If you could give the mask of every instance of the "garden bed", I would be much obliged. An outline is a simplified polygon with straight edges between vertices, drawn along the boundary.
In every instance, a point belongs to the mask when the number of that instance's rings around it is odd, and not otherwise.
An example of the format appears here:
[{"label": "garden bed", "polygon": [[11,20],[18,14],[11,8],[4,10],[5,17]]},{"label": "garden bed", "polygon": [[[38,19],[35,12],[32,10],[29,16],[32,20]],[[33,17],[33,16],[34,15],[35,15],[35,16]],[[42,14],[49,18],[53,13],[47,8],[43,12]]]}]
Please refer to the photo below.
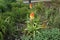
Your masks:
[{"label": "garden bed", "polygon": [[0,5],[1,3],[0,8],[0,40],[60,40],[60,3],[59,5],[60,2],[43,2],[35,3],[31,4],[33,5],[31,10],[29,7],[29,4],[26,4],[21,1],[18,1],[20,2],[9,0],[11,1],[4,0],[0,0]]}]

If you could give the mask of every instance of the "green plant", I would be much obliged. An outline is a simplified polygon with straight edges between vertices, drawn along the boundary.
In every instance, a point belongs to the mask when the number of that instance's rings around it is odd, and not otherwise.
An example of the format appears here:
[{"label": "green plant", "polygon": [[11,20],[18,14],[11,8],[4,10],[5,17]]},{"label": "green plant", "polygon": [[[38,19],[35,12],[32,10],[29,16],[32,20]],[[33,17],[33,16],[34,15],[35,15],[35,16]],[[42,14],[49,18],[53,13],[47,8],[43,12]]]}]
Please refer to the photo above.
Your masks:
[{"label": "green plant", "polygon": [[[23,40],[27,40],[25,39],[29,40],[60,40],[60,32],[58,28],[54,28],[50,29],[42,29],[39,31],[40,32],[35,34],[35,38],[31,38],[33,37],[31,35],[25,36],[27,35],[24,35],[20,38]],[[25,37],[26,37],[27,38],[25,38]]]},{"label": "green plant", "polygon": [[[38,15],[33,13],[33,11],[29,16],[27,13],[27,22],[26,20],[27,26],[24,30],[25,31],[26,31],[24,34],[27,32],[26,36],[27,35],[31,35],[34,39],[35,37],[35,33],[40,31],[37,31],[40,29],[41,25],[39,24],[40,18],[36,16],[38,16]],[[33,19],[29,18],[30,15]]]},{"label": "green plant", "polygon": [[0,34],[0,40],[3,40],[3,35],[1,31]]},{"label": "green plant", "polygon": [[60,24],[59,26],[60,22],[59,19],[60,21],[60,15],[59,17],[60,13],[58,13],[55,18],[54,21],[54,26],[60,28]]},{"label": "green plant", "polygon": [[45,20],[47,20],[46,24],[47,22],[48,24],[48,26],[54,26],[56,24],[54,22],[57,15],[59,15],[58,8],[57,8],[54,6],[47,7],[46,4],[45,6],[43,2],[39,3],[36,3],[38,4],[34,6],[35,9],[37,14],[38,14],[39,17],[40,15],[40,21],[43,22]]}]

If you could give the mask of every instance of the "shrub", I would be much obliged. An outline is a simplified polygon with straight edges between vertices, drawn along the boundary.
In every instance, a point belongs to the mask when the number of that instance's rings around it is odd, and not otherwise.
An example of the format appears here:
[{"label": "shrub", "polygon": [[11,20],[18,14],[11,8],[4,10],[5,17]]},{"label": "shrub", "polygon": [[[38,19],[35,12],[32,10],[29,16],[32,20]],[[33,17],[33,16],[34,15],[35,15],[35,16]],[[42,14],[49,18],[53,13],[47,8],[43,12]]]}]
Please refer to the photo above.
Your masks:
[{"label": "shrub", "polygon": [[24,35],[20,38],[23,40],[60,40],[60,32],[58,28],[53,28],[51,29],[41,29],[40,32],[35,34],[35,37],[30,36],[32,35],[26,36],[28,35]]}]

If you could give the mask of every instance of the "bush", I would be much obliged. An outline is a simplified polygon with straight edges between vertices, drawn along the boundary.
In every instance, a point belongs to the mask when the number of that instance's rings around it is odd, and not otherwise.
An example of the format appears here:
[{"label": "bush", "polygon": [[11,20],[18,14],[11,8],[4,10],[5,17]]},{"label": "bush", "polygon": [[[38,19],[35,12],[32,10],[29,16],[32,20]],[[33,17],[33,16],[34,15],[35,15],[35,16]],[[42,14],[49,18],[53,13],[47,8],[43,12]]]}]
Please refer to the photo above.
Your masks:
[{"label": "bush", "polygon": [[54,28],[50,29],[43,29],[45,30],[41,29],[40,32],[35,34],[35,37],[30,36],[32,35],[26,36],[28,35],[24,35],[20,38],[23,40],[60,40],[60,32],[58,28]]}]

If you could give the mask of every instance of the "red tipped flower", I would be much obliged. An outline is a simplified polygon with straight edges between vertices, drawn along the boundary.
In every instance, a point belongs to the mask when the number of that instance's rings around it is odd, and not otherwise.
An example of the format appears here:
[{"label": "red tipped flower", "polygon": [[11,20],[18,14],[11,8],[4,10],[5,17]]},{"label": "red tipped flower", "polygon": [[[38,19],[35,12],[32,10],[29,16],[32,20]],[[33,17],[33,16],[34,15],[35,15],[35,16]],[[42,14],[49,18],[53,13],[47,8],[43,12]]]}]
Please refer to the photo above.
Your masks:
[{"label": "red tipped flower", "polygon": [[30,3],[30,8],[32,8],[32,3]]},{"label": "red tipped flower", "polygon": [[30,15],[30,20],[33,20],[34,18],[34,13],[33,11]]}]

